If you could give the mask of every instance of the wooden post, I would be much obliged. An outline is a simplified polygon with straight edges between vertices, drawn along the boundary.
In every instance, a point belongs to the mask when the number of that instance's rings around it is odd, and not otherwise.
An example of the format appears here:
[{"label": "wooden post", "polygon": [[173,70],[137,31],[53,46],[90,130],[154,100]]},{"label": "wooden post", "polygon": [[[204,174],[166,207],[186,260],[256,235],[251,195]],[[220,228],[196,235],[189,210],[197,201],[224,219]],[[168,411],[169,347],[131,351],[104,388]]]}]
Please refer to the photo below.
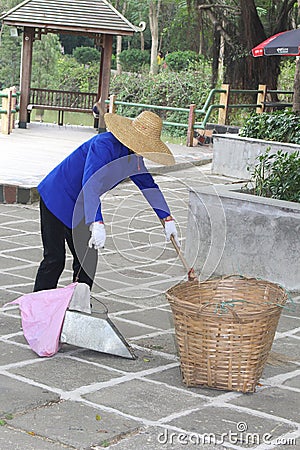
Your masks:
[{"label": "wooden post", "polygon": [[223,125],[225,125],[227,121],[228,113],[228,109],[230,93],[230,85],[228,84],[222,84],[221,89],[226,91],[220,94],[220,104],[225,106],[224,107],[219,109],[218,124]]},{"label": "wooden post", "polygon": [[2,92],[5,96],[6,97],[2,97],[2,109],[6,110],[6,113],[1,114],[1,133],[4,134],[9,135],[11,132],[11,119],[12,99],[12,92],[9,88],[2,91]]},{"label": "wooden post", "polygon": [[[8,134],[7,131],[7,115],[6,113],[2,113],[0,116],[1,120],[1,133],[4,134]],[[1,97],[1,100],[2,104],[1,109],[7,111],[7,97]],[[1,91],[1,94],[6,95],[7,95],[7,89]]]},{"label": "wooden post", "polygon": [[[11,116],[11,129],[12,131],[15,127],[15,113],[12,113]],[[17,99],[16,97],[12,97],[12,102],[11,109],[14,110],[16,109]],[[10,88],[10,89],[13,95],[16,95],[17,90],[15,86],[14,86]]]},{"label": "wooden post", "polygon": [[23,40],[22,50],[21,67],[21,73],[20,92],[21,90],[20,99],[19,122],[19,128],[26,128],[27,122],[27,107],[29,103],[30,87],[31,76],[32,60],[32,49],[34,37],[34,28],[24,27]]},{"label": "wooden post", "polygon": [[[103,37],[103,45],[101,57],[100,71],[99,82],[98,93],[101,109],[101,111],[105,111],[106,109],[105,101],[108,99],[110,78],[112,53],[113,35],[105,34]],[[98,132],[106,131],[106,129],[103,115],[99,115],[99,127]]]},{"label": "wooden post", "polygon": [[195,118],[195,114],[196,104],[191,104],[189,110],[188,124],[187,139],[187,146],[189,147],[193,147],[194,131]]},{"label": "wooden post", "polygon": [[114,94],[110,96],[109,109],[109,113],[115,113],[116,109],[115,100],[116,102],[116,97]]},{"label": "wooden post", "polygon": [[261,83],[258,87],[258,90],[263,92],[258,92],[257,99],[257,104],[262,106],[258,106],[256,109],[256,113],[259,114],[265,111],[265,104],[267,92],[267,86],[262,84]]}]

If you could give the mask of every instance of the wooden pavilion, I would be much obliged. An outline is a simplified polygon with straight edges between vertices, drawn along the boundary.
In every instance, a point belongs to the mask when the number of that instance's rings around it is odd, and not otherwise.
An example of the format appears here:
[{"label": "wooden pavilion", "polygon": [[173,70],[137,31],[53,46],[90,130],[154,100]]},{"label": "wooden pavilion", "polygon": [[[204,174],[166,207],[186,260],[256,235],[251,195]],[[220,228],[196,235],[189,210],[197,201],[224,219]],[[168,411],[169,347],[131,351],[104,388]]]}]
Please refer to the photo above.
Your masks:
[{"label": "wooden pavilion", "polygon": [[[141,30],[132,24],[121,14],[105,0],[26,0],[21,3],[0,17],[2,24],[15,27],[23,33],[22,49],[19,116],[19,128],[26,128],[27,122],[27,110],[29,105],[32,61],[33,42],[45,34],[49,33],[75,35],[82,35],[93,39],[101,49],[101,55],[97,98],[101,105],[102,110],[106,110],[104,101],[108,98],[113,40],[114,35],[130,36]],[[103,117],[100,117],[99,128],[105,128]]]}]

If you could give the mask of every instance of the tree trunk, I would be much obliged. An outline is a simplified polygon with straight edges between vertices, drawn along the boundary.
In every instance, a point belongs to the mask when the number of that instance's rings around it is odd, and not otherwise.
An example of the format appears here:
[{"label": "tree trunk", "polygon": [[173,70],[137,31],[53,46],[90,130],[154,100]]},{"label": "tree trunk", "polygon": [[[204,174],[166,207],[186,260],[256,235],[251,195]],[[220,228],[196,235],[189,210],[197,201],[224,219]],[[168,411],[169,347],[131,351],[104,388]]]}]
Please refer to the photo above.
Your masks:
[{"label": "tree trunk", "polygon": [[300,58],[299,55],[296,59],[296,66],[294,82],[294,87],[293,106],[293,112],[294,112],[298,115],[300,115]]},{"label": "tree trunk", "polygon": [[[247,89],[257,89],[258,84],[266,84],[269,89],[276,89],[279,72],[280,58],[275,57],[261,58],[254,58],[251,54],[251,49],[267,38],[262,24],[257,12],[254,0],[239,0],[241,13],[239,28],[238,46],[234,49],[226,47],[226,60],[227,58],[225,78],[224,82],[231,84],[236,88]],[[234,56],[233,52],[237,52]]]},{"label": "tree trunk", "polygon": [[[116,55],[116,61],[117,73],[119,76],[122,72],[122,67],[120,63],[119,56],[122,50],[122,36],[117,35]],[[125,1],[124,1],[122,9],[122,15],[125,15],[127,6],[127,2]]]},{"label": "tree trunk", "polygon": [[158,47],[158,18],[160,6],[160,0],[158,0],[157,5],[155,0],[151,0],[149,6],[149,21],[152,41],[151,42],[151,51],[150,70],[150,74],[154,74],[158,73],[157,55]]},{"label": "tree trunk", "polygon": [[[293,106],[293,112],[300,116],[300,56],[299,56],[297,57],[296,58],[296,67],[294,81],[294,87]],[[300,21],[300,0],[298,0],[298,24]]]},{"label": "tree trunk", "polygon": [[145,49],[145,44],[144,31],[146,27],[146,23],[143,21],[142,20],[142,15],[140,10],[139,13],[139,23],[140,33],[139,31],[140,37],[140,47],[141,51],[144,51]]},{"label": "tree trunk", "polygon": [[122,67],[120,61],[119,56],[122,50],[122,36],[117,36],[116,53],[116,63],[117,73],[119,76],[122,72]]},{"label": "tree trunk", "polygon": [[212,70],[212,87],[216,86],[219,80],[219,65],[220,45],[220,33],[216,26],[214,26],[213,35],[213,49]]}]

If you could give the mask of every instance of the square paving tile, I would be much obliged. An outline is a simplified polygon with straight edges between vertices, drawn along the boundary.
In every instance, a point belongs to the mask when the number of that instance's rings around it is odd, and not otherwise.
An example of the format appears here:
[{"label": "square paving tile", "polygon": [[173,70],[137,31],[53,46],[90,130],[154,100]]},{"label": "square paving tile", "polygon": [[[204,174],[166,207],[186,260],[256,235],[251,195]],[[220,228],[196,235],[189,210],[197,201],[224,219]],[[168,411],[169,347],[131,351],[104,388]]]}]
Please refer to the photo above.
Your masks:
[{"label": "square paving tile", "polygon": [[19,229],[21,232],[28,231],[26,232],[37,231],[39,228],[39,223],[38,225],[37,221],[31,220],[17,220],[14,222],[10,223],[9,228],[13,229],[18,231]]},{"label": "square paving tile", "polygon": [[5,257],[1,255],[0,258],[0,270],[8,270],[10,269],[18,271],[17,273],[19,274],[19,268],[23,267],[23,266],[27,265],[26,263],[7,257]]},{"label": "square paving tile", "polygon": [[[35,433],[42,437],[46,437],[62,444],[72,446],[77,449],[86,449],[92,446],[104,444],[109,440],[130,434],[140,426],[139,422],[103,410],[99,407],[92,407],[78,402],[65,401],[50,405],[42,410],[30,411],[23,415],[15,418],[10,421],[11,425],[22,430]],[[35,449],[38,450],[44,450],[42,446]]]},{"label": "square paving tile", "polygon": [[20,246],[17,244],[13,242],[13,238],[8,239],[6,236],[3,236],[0,240],[0,251],[4,254],[8,254],[13,251],[18,249]]},{"label": "square paving tile", "polygon": [[174,328],[174,322],[173,324],[172,314],[166,311],[156,308],[154,309],[147,309],[143,311],[128,312],[123,314],[118,314],[118,317],[148,325],[161,329],[166,330]]},{"label": "square paving tile", "polygon": [[16,299],[18,296],[16,293],[12,292],[9,290],[4,289],[0,289],[0,307],[4,306],[7,303]]},{"label": "square paving tile", "polygon": [[136,358],[135,360],[124,358],[88,350],[84,350],[77,353],[76,354],[77,357],[83,360],[88,361],[100,363],[102,365],[122,371],[131,373],[135,372],[146,371],[156,367],[169,365],[174,363],[163,356],[157,355],[147,351],[133,349]]},{"label": "square paving tile", "polygon": [[298,339],[291,337],[282,337],[284,338],[277,339],[273,342],[272,349],[272,351],[276,352],[285,356],[286,357],[290,357],[292,362],[293,361],[300,361],[300,352],[299,339]]},{"label": "square paving tile", "polygon": [[3,286],[9,286],[24,283],[28,283],[30,280],[27,278],[10,274],[6,272],[0,272],[0,285]]},{"label": "square paving tile", "polygon": [[[116,291],[121,290],[121,291],[129,286],[128,283],[120,282],[120,280],[115,280],[112,275],[108,278],[104,278],[104,277],[101,273],[101,276],[97,275],[96,276],[94,282],[93,291],[94,289],[96,293],[100,288],[100,291],[104,291],[109,293],[113,293]],[[96,287],[97,285],[97,290],[95,289]]]},{"label": "square paving tile", "polygon": [[98,285],[106,285],[102,282],[104,279],[107,284],[109,281],[114,285],[116,282],[121,284],[125,287],[133,287],[137,286],[141,284],[150,283],[152,284],[164,281],[166,277],[164,275],[156,274],[146,274],[140,271],[133,270],[127,271],[123,269],[121,270],[118,268],[114,268],[114,270],[108,270],[101,274],[101,278],[97,276]]},{"label": "square paving tile", "polygon": [[286,308],[283,309],[282,314],[283,317],[288,317],[292,316],[298,318],[300,317],[300,303],[299,301],[294,303],[289,303]]},{"label": "square paving tile", "polygon": [[7,269],[5,273],[12,276],[16,273],[21,276],[27,279],[27,282],[33,283],[33,281],[35,278],[37,272],[38,266],[37,264],[29,266],[26,263],[15,268],[13,268]]},{"label": "square paving tile", "polygon": [[135,305],[121,300],[117,302],[116,296],[112,295],[102,296],[98,294],[93,295],[92,292],[91,302],[93,311],[97,311],[102,312],[107,309],[109,314],[124,312],[127,312],[139,308]]},{"label": "square paving tile", "polygon": [[19,258],[21,262],[22,261],[28,261],[29,263],[36,262],[40,262],[42,257],[42,249],[40,248],[32,248],[24,249],[16,248],[16,244],[13,249],[5,251],[4,254],[9,257],[13,257],[14,259]]},{"label": "square paving tile", "polygon": [[[62,446],[58,443],[54,443],[46,440],[43,438],[36,435],[33,436],[23,432],[22,430],[14,430],[10,428],[4,426],[1,427],[0,442],[0,448],[7,450],[36,450],[34,449],[43,450],[62,450]],[[75,449],[68,446],[63,448],[66,450],[71,450]]]},{"label": "square paving tile", "polygon": [[35,247],[40,246],[41,248],[41,253],[42,251],[42,244],[41,237],[40,233],[26,233],[22,234],[18,233],[19,234],[11,237],[7,237],[10,242],[15,244],[20,247]]},{"label": "square paving tile", "polygon": [[11,292],[14,293],[14,297],[15,299],[23,295],[23,294],[32,293],[33,291],[34,284],[34,280],[30,281],[27,280],[26,283],[17,284],[19,283],[17,283],[6,288]]},{"label": "square paving tile", "polygon": [[13,344],[11,340],[8,341],[10,342],[0,342],[1,366],[4,366],[12,363],[16,363],[22,361],[30,359],[38,358],[39,357],[28,348],[24,348],[20,346]]},{"label": "square paving tile", "polygon": [[8,317],[4,314],[0,314],[0,324],[1,336],[3,336],[21,331],[22,331],[21,321],[20,318],[16,318]]},{"label": "square paving tile", "polygon": [[133,415],[141,418],[155,421],[178,412],[199,407],[205,403],[204,400],[188,393],[182,393],[163,385],[139,380],[133,380],[110,387],[105,388],[91,394],[86,395],[83,397],[94,402],[120,410],[124,413]]},{"label": "square paving tile", "polygon": [[133,267],[135,266],[128,268],[124,268],[117,271],[122,275],[128,277],[131,281],[131,279],[135,279],[137,283],[141,283],[148,282],[155,276],[161,278],[162,280],[161,271],[160,274],[149,272],[140,267]]},{"label": "square paving tile", "polygon": [[299,376],[292,377],[287,380],[282,384],[285,386],[286,386],[294,388],[299,389],[300,383],[300,376],[298,375]]},{"label": "square paving tile", "polygon": [[208,406],[197,411],[170,421],[169,424],[180,428],[190,432],[196,433],[204,437],[206,435],[210,443],[222,444],[226,442],[244,447],[253,447],[253,444],[264,444],[264,436],[271,435],[275,437],[279,436],[289,431],[294,430],[294,427],[290,426],[275,419],[268,419],[257,416],[253,410],[253,414],[243,412],[225,407],[220,407]]},{"label": "square paving tile", "polygon": [[123,300],[128,301],[132,304],[135,304],[136,306],[141,308],[146,307],[159,307],[166,304],[166,300],[164,295],[157,292],[158,291],[147,289],[140,286],[139,287],[127,289],[122,292],[118,291],[117,293],[107,294],[103,297],[104,299],[109,298],[113,298],[115,297],[122,301]]},{"label": "square paving tile", "polygon": [[11,220],[11,218],[14,218],[14,220],[18,220],[18,219],[22,220],[26,219],[35,220],[39,220],[39,207],[37,202],[35,205],[31,205],[23,206],[18,204],[17,206],[10,205],[10,206],[6,205],[6,208],[2,209],[0,209],[0,213],[4,213],[10,215],[8,216],[4,216],[8,219],[5,220]]},{"label": "square paving tile", "polygon": [[22,367],[10,369],[10,372],[51,387],[57,388],[68,391],[79,388],[82,384],[87,385],[106,381],[119,376],[116,372],[105,369],[94,364],[89,364],[88,362],[78,361],[62,356],[58,356],[48,359],[41,359],[37,366],[36,364],[30,364]]},{"label": "square paving tile", "polygon": [[180,370],[180,366],[178,362],[178,367],[167,369],[144,377],[161,382],[166,384],[172,386],[179,388],[188,392],[193,392],[196,394],[205,396],[210,397],[217,397],[224,394],[225,391],[215,389],[211,389],[204,387],[188,387],[184,384],[182,380],[182,376]]},{"label": "square paving tile", "polygon": [[180,262],[179,263],[175,256],[174,259],[167,262],[161,263],[156,262],[155,264],[150,264],[146,266],[145,265],[145,270],[149,271],[150,272],[156,273],[158,272],[167,276],[181,276],[185,278],[186,274],[185,270]]},{"label": "square paving tile", "polygon": [[121,439],[118,443],[113,446],[113,450],[142,450],[146,449],[151,450],[182,450],[186,448],[188,449],[207,450],[225,450],[223,446],[206,444],[202,445],[194,440],[184,433],[180,434],[162,427],[150,427],[148,428],[144,428],[129,438],[131,439]]},{"label": "square paving tile", "polygon": [[297,317],[290,317],[281,315],[280,321],[279,321],[277,329],[278,332],[285,332],[291,330],[295,328],[300,328],[300,317],[296,318]]},{"label": "square paving tile", "polygon": [[[20,237],[20,232],[15,230],[10,229],[10,228],[5,225],[1,225],[0,228],[0,239],[1,245],[4,240],[5,239],[13,241],[9,243],[13,244],[15,237],[16,239],[19,235]],[[21,235],[26,236],[26,234],[24,231]]]},{"label": "square paving tile", "polygon": [[131,341],[131,342],[140,346],[148,348],[152,350],[155,350],[169,354],[176,355],[177,357],[177,348],[176,339],[174,333],[157,334],[152,336],[143,337],[139,339],[138,338]]},{"label": "square paving tile", "polygon": [[59,400],[59,396],[55,393],[49,391],[14,379],[0,374],[0,416],[3,417],[8,414],[13,414],[24,411]]},{"label": "square paving tile", "polygon": [[[276,353],[273,353],[274,354],[274,358],[279,358],[279,359],[278,363],[275,359],[275,362],[270,361],[270,363],[268,363],[268,361],[263,370],[262,377],[262,378],[266,380],[273,377],[277,375],[284,374],[291,372],[292,372],[298,368],[298,366],[288,361],[280,360],[282,358],[282,354],[281,353],[278,357]],[[272,356],[272,352],[271,355]]]},{"label": "square paving tile", "polygon": [[290,391],[275,387],[267,388],[254,395],[240,397],[230,403],[242,406],[248,407],[252,409],[265,412],[272,415],[284,418],[291,421],[300,421],[300,393],[296,391]]},{"label": "square paving tile", "polygon": [[129,339],[133,337],[142,336],[156,331],[156,328],[143,326],[143,324],[137,324],[130,322],[126,322],[121,320],[116,317],[115,316],[112,320],[115,325],[125,339]]},{"label": "square paving tile", "polygon": [[16,342],[16,343],[26,345],[26,348],[30,349],[31,354],[30,360],[31,358],[32,360],[33,355],[36,355],[30,348],[29,345],[26,340],[22,332],[21,334],[17,334],[9,338],[9,341]]}]

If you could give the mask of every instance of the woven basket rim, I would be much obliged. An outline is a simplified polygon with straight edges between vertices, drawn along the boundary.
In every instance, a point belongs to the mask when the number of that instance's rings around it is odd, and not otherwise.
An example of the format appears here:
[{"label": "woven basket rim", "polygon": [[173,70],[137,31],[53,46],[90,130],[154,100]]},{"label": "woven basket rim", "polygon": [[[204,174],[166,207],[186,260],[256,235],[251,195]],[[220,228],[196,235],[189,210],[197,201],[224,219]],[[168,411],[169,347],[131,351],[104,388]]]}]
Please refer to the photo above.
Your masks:
[{"label": "woven basket rim", "polygon": [[[281,285],[264,280],[257,279],[253,277],[250,278],[232,275],[224,277],[215,277],[203,282],[195,281],[189,281],[181,282],[171,288],[166,292],[166,296],[171,306],[181,309],[187,314],[189,313],[198,316],[209,317],[213,316],[220,317],[228,315],[232,316],[236,313],[240,319],[249,319],[250,316],[257,318],[263,315],[275,313],[284,307],[288,298],[286,290]],[[207,297],[204,302],[200,297],[196,302],[189,301],[190,299],[180,297],[176,295],[176,290],[184,290],[180,293],[188,294],[188,290],[195,289],[196,285],[202,287],[209,286],[215,282],[220,282],[224,280],[227,282],[233,281],[239,283],[239,287],[244,282],[258,284],[267,288],[271,288],[272,292],[278,291],[279,297],[277,303],[269,301],[251,301],[243,299],[234,298],[223,301],[219,298],[207,302]],[[220,295],[223,286],[218,284],[216,291]],[[226,293],[228,296],[228,285]],[[210,306],[215,310],[211,310]]]}]

